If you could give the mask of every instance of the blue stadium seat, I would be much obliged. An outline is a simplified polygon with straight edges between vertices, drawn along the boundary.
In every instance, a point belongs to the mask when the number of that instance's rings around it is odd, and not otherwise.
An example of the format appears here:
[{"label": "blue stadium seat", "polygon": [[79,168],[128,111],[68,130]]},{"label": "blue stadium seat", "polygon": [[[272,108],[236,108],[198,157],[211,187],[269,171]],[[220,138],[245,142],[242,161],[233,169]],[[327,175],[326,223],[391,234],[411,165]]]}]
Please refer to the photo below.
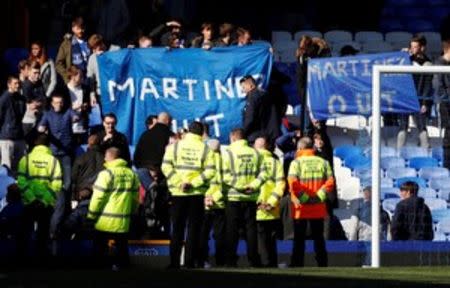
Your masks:
[{"label": "blue stadium seat", "polygon": [[439,167],[427,167],[419,170],[419,176],[428,180],[434,178],[442,178],[449,177],[449,171],[447,168]]},{"label": "blue stadium seat", "polygon": [[134,145],[129,145],[129,149],[130,155],[131,160],[133,160],[134,157],[135,147]]},{"label": "blue stadium seat", "polygon": [[409,167],[419,170],[423,168],[430,167],[438,167],[438,160],[434,158],[430,157],[414,157],[409,160]]},{"label": "blue stadium seat", "polygon": [[436,209],[431,211],[432,217],[434,223],[437,223],[441,221],[446,218],[449,218],[450,216],[450,209],[444,208],[446,209]]},{"label": "blue stadium seat", "polygon": [[441,147],[436,147],[432,148],[432,157],[436,159],[441,162],[443,159],[443,148]]},{"label": "blue stadium seat", "polygon": [[400,167],[405,167],[405,160],[401,157],[383,157],[382,159],[381,157],[380,165],[383,170],[388,170],[389,168]]},{"label": "blue stadium seat", "polygon": [[362,169],[363,168],[370,168],[371,163],[371,159],[365,156],[359,154],[355,154],[349,156],[344,159],[344,165],[352,170],[354,170],[358,168]]},{"label": "blue stadium seat", "polygon": [[392,167],[394,168],[389,168],[386,172],[386,176],[395,179],[407,177],[415,177],[418,175],[417,174],[416,170],[412,168],[402,167]]},{"label": "blue stadium seat", "polygon": [[446,188],[448,189],[443,189],[439,190],[438,194],[438,198],[442,199],[448,202],[450,202],[450,187]]},{"label": "blue stadium seat", "polygon": [[394,182],[392,178],[381,178],[381,184],[380,182],[381,186],[379,187],[384,188],[390,188],[394,187]]},{"label": "blue stadium seat", "polygon": [[405,146],[400,149],[400,156],[408,160],[412,158],[419,157],[428,157],[428,150],[425,148],[413,146]]},{"label": "blue stadium seat", "polygon": [[383,209],[391,214],[393,214],[395,210],[396,206],[401,200],[400,198],[390,198],[383,200],[382,205]]},{"label": "blue stadium seat", "polygon": [[420,188],[425,188],[427,187],[427,183],[425,179],[418,177],[405,177],[397,179],[396,179],[395,183],[395,187],[399,187],[404,183],[408,181],[416,182]]},{"label": "blue stadium seat", "polygon": [[436,210],[447,209],[447,203],[446,201],[442,199],[432,198],[425,198],[425,203],[429,208],[432,211]]},{"label": "blue stadium seat", "polygon": [[432,178],[430,181],[429,186],[434,189],[439,191],[441,190],[448,189],[450,186],[450,178],[446,177],[448,178]]},{"label": "blue stadium seat", "polygon": [[348,145],[343,145],[345,146],[336,147],[334,150],[334,156],[336,156],[342,159],[344,159],[352,155],[362,155],[362,150],[360,147]]},{"label": "blue stadium seat", "polygon": [[383,187],[380,192],[381,192],[380,198],[384,200],[384,199],[395,198],[399,198],[399,189],[397,188],[392,187],[388,188],[389,187]]},{"label": "blue stadium seat", "polygon": [[420,188],[418,192],[418,196],[425,198],[437,198],[437,194],[436,190],[435,190],[431,188]]}]

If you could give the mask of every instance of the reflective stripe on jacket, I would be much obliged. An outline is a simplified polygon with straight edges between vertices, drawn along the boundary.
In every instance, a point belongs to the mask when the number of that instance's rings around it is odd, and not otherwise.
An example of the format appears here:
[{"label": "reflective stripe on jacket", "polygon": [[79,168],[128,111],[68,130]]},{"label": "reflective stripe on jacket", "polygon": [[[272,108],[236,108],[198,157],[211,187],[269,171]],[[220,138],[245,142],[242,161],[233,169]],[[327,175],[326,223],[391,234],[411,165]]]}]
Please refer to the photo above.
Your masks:
[{"label": "reflective stripe on jacket", "polygon": [[280,217],[280,201],[284,193],[285,187],[286,185],[284,176],[283,167],[280,161],[274,157],[270,151],[262,149],[263,150],[258,150],[263,157],[263,163],[264,169],[268,174],[268,178],[262,185],[260,189],[260,193],[257,202],[260,203],[268,204],[274,208],[268,211],[259,209],[257,211],[257,220],[259,221],[279,219]]},{"label": "reflective stripe on jacket", "polygon": [[100,231],[116,233],[125,233],[129,231],[130,221],[131,216],[137,212],[138,204],[138,191],[140,183],[138,177],[131,169],[127,167],[127,162],[122,159],[118,159],[105,163],[105,169],[100,172],[93,186],[93,195],[89,207],[88,218],[96,220],[95,228]]},{"label": "reflective stripe on jacket", "polygon": [[223,193],[223,188],[222,165],[222,161],[221,156],[219,152],[213,152],[215,165],[216,169],[216,173],[213,179],[211,180],[210,185],[205,195],[212,196],[213,202],[213,206],[209,209],[224,209],[225,207],[225,199]]},{"label": "reflective stripe on jacket", "polygon": [[60,192],[62,188],[62,174],[60,164],[56,157],[53,156],[50,148],[43,145],[38,145],[27,155],[20,160],[18,170],[18,185],[23,194],[23,202],[26,206],[36,200],[47,206],[54,206],[56,202],[57,196]]},{"label": "reflective stripe on jacket", "polygon": [[288,177],[289,187],[293,207],[292,212],[293,219],[320,219],[326,217],[327,214],[326,205],[323,199],[320,199],[321,195],[326,195],[331,192],[335,184],[334,178],[332,172],[329,162],[315,155],[313,149],[306,149],[299,151],[298,156],[290,165]]},{"label": "reflective stripe on jacket", "polygon": [[[223,180],[227,195],[227,201],[245,201],[256,202],[257,198],[258,198],[259,188],[264,180],[264,172],[262,168],[262,156],[254,149],[248,145],[246,140],[239,140],[234,142],[229,146],[227,151],[223,155]],[[254,192],[248,195],[245,191],[247,187],[251,187]]]},{"label": "reflective stripe on jacket", "polygon": [[[216,172],[213,153],[202,140],[201,136],[190,133],[188,133],[183,140],[169,146],[166,150],[163,160],[162,171],[166,178],[169,189],[172,196],[181,196],[204,195],[208,188],[209,183],[214,176]],[[180,186],[184,183],[192,184],[192,188],[187,191],[182,191]]]}]

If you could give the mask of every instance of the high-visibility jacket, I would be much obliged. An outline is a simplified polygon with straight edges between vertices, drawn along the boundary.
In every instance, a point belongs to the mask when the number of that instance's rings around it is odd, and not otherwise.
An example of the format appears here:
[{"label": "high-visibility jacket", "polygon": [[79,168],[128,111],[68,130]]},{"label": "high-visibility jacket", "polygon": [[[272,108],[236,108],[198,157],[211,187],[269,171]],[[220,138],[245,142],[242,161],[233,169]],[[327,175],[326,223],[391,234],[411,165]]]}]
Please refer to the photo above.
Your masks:
[{"label": "high-visibility jacket", "polygon": [[274,208],[268,211],[259,209],[257,211],[257,220],[259,221],[279,219],[280,217],[280,201],[284,193],[286,183],[285,181],[283,167],[280,161],[274,157],[270,151],[263,149],[257,151],[263,156],[263,165],[264,169],[268,174],[268,179],[262,184],[257,202],[257,203],[261,203],[268,204]]},{"label": "high-visibility jacket", "polygon": [[[209,185],[210,180],[213,178],[216,172],[213,153],[209,148],[202,140],[202,137],[188,132],[184,139],[167,147],[163,160],[162,171],[166,177],[170,193],[175,197],[181,196],[204,195]],[[187,191],[182,191],[181,186],[184,183],[192,184],[192,188]]]},{"label": "high-visibility jacket", "polygon": [[33,148],[32,152],[22,158],[19,163],[18,172],[18,185],[23,194],[23,203],[27,205],[37,200],[47,206],[54,206],[58,195],[62,188],[62,175],[60,163],[57,158],[53,156],[50,148],[43,145],[39,145]]},{"label": "high-visibility jacket", "polygon": [[325,201],[327,197],[327,194],[331,192],[335,184],[334,178],[332,172],[329,162],[319,157],[314,155],[314,150],[310,149],[299,150],[294,161],[290,164],[288,177],[289,187],[292,203],[292,215],[294,219],[321,219],[327,216],[327,213]]},{"label": "high-visibility jacket", "polygon": [[93,194],[89,206],[87,218],[96,220],[95,226],[96,230],[115,233],[125,233],[129,231],[130,222],[131,216],[137,212],[138,204],[138,191],[140,184],[138,177],[127,165],[126,161],[121,158],[105,163],[105,169],[99,173],[93,187]]},{"label": "high-visibility jacket", "polygon": [[[238,140],[231,144],[223,155],[223,182],[225,186],[227,197],[227,201],[245,201],[256,202],[259,194],[259,189],[265,178],[262,166],[263,159],[259,152],[249,146],[246,140]],[[254,192],[250,194],[246,194],[246,188],[252,188]]]},{"label": "high-visibility jacket", "polygon": [[207,196],[211,196],[214,202],[212,207],[210,208],[206,207],[206,209],[224,209],[225,207],[225,199],[223,193],[223,188],[222,181],[223,183],[222,168],[222,161],[220,152],[213,152],[215,165],[216,169],[216,173],[213,179],[211,180],[210,185],[208,189],[205,194]]}]

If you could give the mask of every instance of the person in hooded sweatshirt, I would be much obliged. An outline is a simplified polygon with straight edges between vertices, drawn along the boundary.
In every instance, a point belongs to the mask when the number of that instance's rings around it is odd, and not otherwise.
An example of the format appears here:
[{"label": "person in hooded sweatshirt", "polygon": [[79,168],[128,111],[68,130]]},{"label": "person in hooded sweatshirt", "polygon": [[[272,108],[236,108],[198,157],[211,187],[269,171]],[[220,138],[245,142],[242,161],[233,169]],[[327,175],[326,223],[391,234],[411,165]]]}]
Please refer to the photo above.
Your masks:
[{"label": "person in hooded sweatshirt", "polygon": [[400,195],[402,199],[397,205],[393,216],[391,230],[392,240],[432,240],[434,236],[433,232],[431,211],[428,206],[424,203],[424,199],[417,196],[418,194],[419,187],[417,183],[410,181],[408,181],[400,186]]}]

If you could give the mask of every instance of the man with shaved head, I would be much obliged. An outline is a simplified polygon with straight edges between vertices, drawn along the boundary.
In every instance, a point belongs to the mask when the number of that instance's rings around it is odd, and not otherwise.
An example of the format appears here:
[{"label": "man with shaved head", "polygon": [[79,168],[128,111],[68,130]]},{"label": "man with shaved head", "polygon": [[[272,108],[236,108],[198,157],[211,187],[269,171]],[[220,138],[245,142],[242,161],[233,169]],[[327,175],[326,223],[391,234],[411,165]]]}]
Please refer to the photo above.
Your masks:
[{"label": "man with shaved head", "polygon": [[150,129],[145,131],[141,136],[136,147],[134,155],[134,164],[137,169],[137,172],[144,187],[147,191],[152,182],[149,172],[149,167],[156,167],[160,168],[161,166],[166,147],[169,143],[169,139],[173,134],[169,127],[171,120],[170,115],[166,112],[161,112],[157,117],[157,123]]}]

